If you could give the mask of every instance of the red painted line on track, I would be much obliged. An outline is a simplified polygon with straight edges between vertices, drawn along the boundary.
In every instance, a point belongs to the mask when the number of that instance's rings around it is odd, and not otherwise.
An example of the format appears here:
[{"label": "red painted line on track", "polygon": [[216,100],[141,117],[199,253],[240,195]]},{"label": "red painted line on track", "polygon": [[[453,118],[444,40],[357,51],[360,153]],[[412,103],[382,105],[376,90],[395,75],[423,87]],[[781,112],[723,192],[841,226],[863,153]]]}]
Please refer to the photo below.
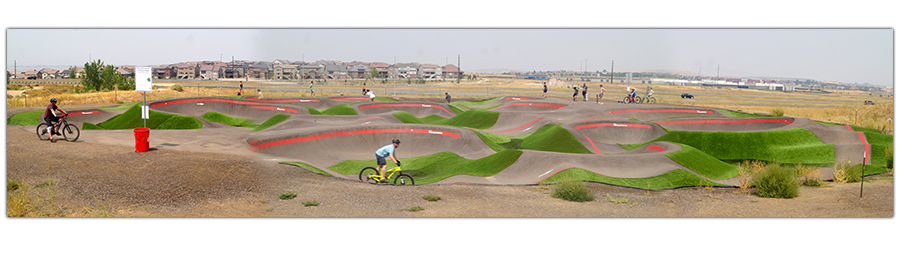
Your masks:
[{"label": "red painted line on track", "polygon": [[564,105],[553,104],[537,103],[512,103],[506,105],[490,109],[488,110],[494,110],[503,108],[511,106],[533,106],[550,107],[561,108],[566,106]]},{"label": "red painted line on track", "polygon": [[872,158],[870,150],[871,150],[871,145],[867,143],[867,141],[863,132],[858,132],[859,136],[861,141],[865,147],[865,163],[863,164],[871,164],[871,158]]},{"label": "red painted line on track", "polygon": [[503,99],[506,100],[536,100],[538,99],[532,98],[515,97],[507,97]]},{"label": "red painted line on track", "polygon": [[593,124],[588,124],[576,126],[573,128],[577,130],[582,129],[596,127],[610,126],[615,127],[639,128],[641,128],[651,129],[651,127],[647,125],[637,124],[629,124],[609,123],[597,123]]},{"label": "red painted line on track", "polygon": [[100,111],[80,111],[76,112],[72,111],[74,112],[70,112],[66,115],[72,116],[70,115],[84,115],[91,114],[100,113]]},{"label": "red painted line on track", "polygon": [[369,100],[369,98],[367,97],[343,97],[339,98],[330,98],[333,100]]},{"label": "red painted line on track", "polygon": [[538,120],[544,117],[542,116],[539,117],[528,123],[519,127],[507,130],[502,131],[498,131],[497,133],[501,133],[508,132],[521,129],[532,124]]},{"label": "red painted line on track", "polygon": [[387,103],[383,104],[374,104],[370,105],[360,106],[359,109],[363,109],[375,107],[421,107],[434,108],[438,108],[444,111],[453,116],[457,116],[455,114],[451,112],[439,105],[429,104],[402,104]]},{"label": "red painted line on track", "polygon": [[663,109],[661,110],[625,110],[611,111],[607,111],[607,113],[612,114],[620,113],[637,112],[653,113],[660,112],[684,112],[689,113],[708,114],[712,114],[713,112],[714,111],[704,110],[691,110],[669,109]]},{"label": "red painted line on track", "polygon": [[328,133],[317,135],[272,141],[253,146],[250,150],[255,152],[261,149],[273,146],[306,141],[331,137],[350,135],[355,135],[377,133],[418,133],[439,135],[448,136],[456,138],[460,138],[460,135],[452,132],[434,130],[424,129],[372,129],[370,130],[359,130],[339,132]]},{"label": "red painted line on track", "polygon": [[657,121],[654,123],[671,124],[699,124],[720,123],[751,123],[774,122],[778,122],[792,124],[793,122],[792,120],[782,119],[758,119],[756,120],[700,120],[678,121]]},{"label": "red painted line on track", "polygon": [[846,126],[848,130],[849,131],[853,131],[851,127],[852,126],[847,125]]},{"label": "red painted line on track", "polygon": [[652,146],[648,146],[647,149],[655,150],[661,152],[665,151],[665,149],[661,147],[653,145]]},{"label": "red painted line on track", "polygon": [[251,108],[258,109],[272,110],[281,111],[285,111],[289,112],[298,113],[298,110],[287,108],[278,107],[262,106],[251,106]]},{"label": "red painted line on track", "polygon": [[315,99],[291,99],[287,100],[260,100],[256,102],[260,102],[277,103],[288,102],[302,102],[300,103],[309,102],[319,102],[319,100]]},{"label": "red painted line on track", "polygon": [[150,108],[154,108],[159,106],[163,106],[173,104],[185,103],[190,102],[221,102],[237,104],[250,105],[257,105],[260,103],[252,102],[238,101],[234,100],[222,99],[211,98],[209,99],[194,99],[182,100],[172,101],[154,104],[150,106]]},{"label": "red painted line on track", "polygon": [[594,142],[587,136],[583,134],[583,135],[589,142],[594,149],[597,154],[602,154],[597,148]]}]

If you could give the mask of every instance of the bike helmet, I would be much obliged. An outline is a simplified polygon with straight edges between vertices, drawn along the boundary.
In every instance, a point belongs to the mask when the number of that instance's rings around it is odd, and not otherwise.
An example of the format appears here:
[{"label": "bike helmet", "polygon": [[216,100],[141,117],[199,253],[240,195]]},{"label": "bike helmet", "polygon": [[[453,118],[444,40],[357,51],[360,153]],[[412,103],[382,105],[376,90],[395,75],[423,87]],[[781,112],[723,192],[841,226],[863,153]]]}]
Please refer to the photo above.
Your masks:
[{"label": "bike helmet", "polygon": [[57,99],[55,98],[51,98],[50,102],[57,102]]},{"label": "bike helmet", "polygon": [[395,138],[395,139],[392,140],[392,143],[400,144],[400,140]]}]

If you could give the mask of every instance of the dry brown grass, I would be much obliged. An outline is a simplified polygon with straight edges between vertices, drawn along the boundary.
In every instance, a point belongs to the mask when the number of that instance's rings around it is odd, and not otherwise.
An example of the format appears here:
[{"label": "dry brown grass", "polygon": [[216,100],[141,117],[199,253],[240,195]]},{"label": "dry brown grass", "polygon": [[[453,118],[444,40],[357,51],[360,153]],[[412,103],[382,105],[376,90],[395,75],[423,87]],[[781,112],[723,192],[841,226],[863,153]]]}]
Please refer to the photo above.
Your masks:
[{"label": "dry brown grass", "polygon": [[848,161],[839,162],[835,164],[833,172],[834,176],[833,181],[837,183],[848,183],[857,182],[861,180],[859,174],[855,174],[852,170],[854,166],[850,160],[846,160]]},{"label": "dry brown grass", "polygon": [[739,176],[739,180],[738,187],[742,193],[749,193],[749,190],[752,185],[752,183],[754,176],[761,171],[766,168],[766,163],[762,161],[754,160],[752,161],[746,160],[738,165]]}]

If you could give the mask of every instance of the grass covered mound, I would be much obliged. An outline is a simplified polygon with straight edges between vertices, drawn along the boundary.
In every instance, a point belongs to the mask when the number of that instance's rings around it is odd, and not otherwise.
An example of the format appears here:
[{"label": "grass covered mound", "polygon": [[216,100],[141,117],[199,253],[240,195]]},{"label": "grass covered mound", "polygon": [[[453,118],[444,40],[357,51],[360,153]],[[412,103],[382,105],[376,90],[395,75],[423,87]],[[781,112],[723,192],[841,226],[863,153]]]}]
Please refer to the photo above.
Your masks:
[{"label": "grass covered mound", "polygon": [[294,165],[310,171],[316,173],[325,175],[330,176],[334,176],[329,173],[310,165],[305,163],[299,162],[279,162],[282,164]]},{"label": "grass covered mound", "polygon": [[518,136],[505,136],[487,132],[483,133],[474,131],[489,147],[498,152],[507,149],[525,149],[569,153],[578,153],[589,154],[593,153],[582,144],[567,130],[558,124],[548,124],[531,133]]},{"label": "grass covered mound", "polygon": [[707,178],[715,180],[726,180],[735,177],[739,175],[739,171],[735,166],[721,161],[697,149],[687,145],[682,145],[682,149],[665,154],[668,157],[679,164]]},{"label": "grass covered mound", "polygon": [[500,97],[493,97],[495,98],[490,98],[481,100],[469,101],[453,101],[449,104],[454,105],[459,105],[463,104],[472,105],[486,105],[486,104],[494,102],[500,99]]},{"label": "grass covered mound", "polygon": [[128,109],[134,106],[135,105],[142,103],[140,102],[132,102],[130,103],[126,103],[118,106],[112,107],[100,107],[100,109],[107,110],[119,110]]},{"label": "grass covered mound", "polygon": [[[893,154],[893,135],[886,135],[876,131],[863,131],[867,141],[871,146],[870,150],[871,156],[871,165],[866,165],[865,173],[868,174],[879,173],[888,171],[885,167],[888,161],[893,161],[893,157],[886,154],[886,150],[890,149],[889,153]],[[837,159],[841,161],[845,159]]]},{"label": "grass covered mound", "polygon": [[290,115],[284,114],[275,114],[277,115],[273,116],[252,130],[254,131],[254,132],[263,130],[268,128],[274,125],[282,122],[290,118]]},{"label": "grass covered mound", "polygon": [[580,168],[571,168],[563,170],[540,182],[541,183],[551,183],[562,182],[568,180],[579,180],[595,182],[628,187],[657,190],[683,187],[702,186],[728,186],[723,184],[717,183],[696,175],[684,169],[676,169],[657,176],[642,178],[621,178],[605,176]]},{"label": "grass covered mound", "polygon": [[[149,110],[150,117],[147,121],[147,128],[154,129],[199,129],[203,127],[202,122],[198,118],[190,116],[183,116]],[[106,129],[129,129],[140,128],[144,126],[144,121],[141,117],[141,110],[140,105],[134,105],[124,113],[115,116],[107,120],[96,125],[91,124],[84,126],[83,130],[95,129],[99,128]]]},{"label": "grass covered mound", "polygon": [[[515,162],[521,155],[523,151],[515,150],[505,150],[480,159],[471,160],[463,158],[452,152],[442,152],[431,155],[399,159],[402,164],[402,172],[411,175],[415,180],[415,184],[427,184],[439,181],[455,175],[469,175],[485,177],[493,175],[503,170]],[[370,166],[376,167],[376,163],[374,157],[370,160],[346,160],[332,166],[329,169],[342,174],[354,177],[365,167]],[[394,164],[389,162],[387,168],[388,169],[395,167]]]},{"label": "grass covered mound", "polygon": [[393,115],[401,121],[407,123],[442,125],[458,127],[468,127],[478,129],[487,129],[493,126],[499,118],[499,112],[479,110],[471,110],[469,111],[465,111],[455,117],[447,119],[437,115],[433,115],[421,118],[418,118],[411,114],[405,111],[395,112]]},{"label": "grass covered mound", "polygon": [[12,116],[7,119],[7,125],[38,125],[44,121],[41,117],[45,110],[37,110],[33,111],[28,111],[19,113]]},{"label": "grass covered mound", "polygon": [[308,109],[311,115],[359,115],[350,105],[352,103],[345,103],[343,104],[339,104],[327,109],[316,109],[306,106],[302,106]]},{"label": "grass covered mound", "polygon": [[737,161],[753,159],[762,160],[769,162],[814,164],[829,164],[835,162],[835,145],[824,143],[810,131],[802,128],[792,128],[783,130],[748,132],[721,132],[699,131],[672,131],[646,143],[639,144],[621,145],[625,149],[631,150],[656,141],[666,141],[691,146],[710,155],[715,158],[726,161]]},{"label": "grass covered mound", "polygon": [[231,126],[248,127],[254,127],[258,126],[253,120],[229,116],[215,111],[209,111],[201,117],[210,121],[215,122],[226,124]]},{"label": "grass covered mound", "polygon": [[720,109],[718,110],[722,112],[733,117],[770,117],[770,115],[764,115],[748,113],[732,111]]}]

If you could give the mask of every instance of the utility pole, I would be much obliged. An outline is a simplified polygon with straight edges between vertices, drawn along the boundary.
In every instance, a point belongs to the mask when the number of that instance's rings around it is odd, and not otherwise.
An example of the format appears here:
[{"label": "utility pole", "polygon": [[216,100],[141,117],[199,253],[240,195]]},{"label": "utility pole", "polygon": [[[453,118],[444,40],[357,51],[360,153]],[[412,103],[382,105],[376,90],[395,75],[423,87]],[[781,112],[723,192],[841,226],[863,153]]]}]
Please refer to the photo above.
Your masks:
[{"label": "utility pole", "polygon": [[460,83],[460,81],[462,73],[460,62],[460,56],[458,53],[458,64],[457,66],[458,70],[457,77],[458,79],[457,83]]},{"label": "utility pole", "polygon": [[614,67],[614,61],[613,59],[612,64],[610,75],[610,82],[611,84],[615,82],[613,81]]}]

